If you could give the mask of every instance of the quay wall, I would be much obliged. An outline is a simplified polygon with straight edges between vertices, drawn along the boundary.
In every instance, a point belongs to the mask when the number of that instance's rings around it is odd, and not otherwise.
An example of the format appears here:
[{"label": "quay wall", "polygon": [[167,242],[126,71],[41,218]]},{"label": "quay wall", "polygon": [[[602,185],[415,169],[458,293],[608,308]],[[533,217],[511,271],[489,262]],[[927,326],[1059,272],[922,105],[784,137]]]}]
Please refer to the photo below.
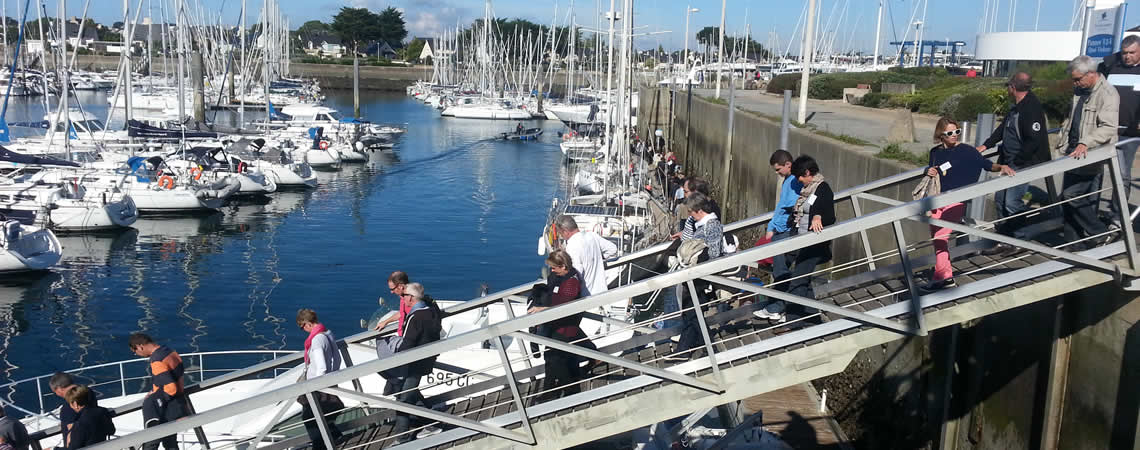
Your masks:
[{"label": "quay wall", "polygon": [[[917,336],[906,337],[881,346],[860,351],[845,371],[813,382],[819,392],[826,392],[827,407],[855,449],[1097,449],[1140,448],[1140,351],[1140,302],[1135,301],[1138,295],[1110,283]],[[687,174],[708,178],[729,222],[770,211],[776,197],[777,180],[767,163],[770,154],[779,144],[779,122],[742,111],[735,113],[728,185],[723,184],[728,132],[728,106],[678,92],[674,103],[668,90],[644,89],[641,94],[638,131],[645,137],[660,128]],[[908,167],[873,156],[878,149],[854,146],[794,128],[789,133],[789,152],[815,156],[828,180],[837,191],[898,173]],[[861,244],[854,238],[833,243],[836,262],[848,261],[865,256]],[[895,248],[890,228],[869,233],[875,253]],[[874,193],[899,200],[909,200],[910,185]],[[905,229],[908,243],[930,238],[924,226]],[[839,221],[854,216],[849,203],[836,206]],[[864,201],[864,213],[879,207]],[[755,233],[741,239],[745,243],[752,243]]]}]

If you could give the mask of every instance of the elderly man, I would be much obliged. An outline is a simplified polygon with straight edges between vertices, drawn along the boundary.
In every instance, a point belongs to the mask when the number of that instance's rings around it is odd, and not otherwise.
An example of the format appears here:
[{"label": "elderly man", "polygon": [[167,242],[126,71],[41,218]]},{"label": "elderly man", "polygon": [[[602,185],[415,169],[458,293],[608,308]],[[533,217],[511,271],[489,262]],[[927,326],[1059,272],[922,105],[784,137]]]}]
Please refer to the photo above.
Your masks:
[{"label": "elderly man", "polygon": [[[1067,67],[1074,84],[1073,105],[1069,116],[1062,125],[1058,148],[1067,156],[1078,159],[1084,158],[1091,151],[1108,151],[1101,146],[1116,144],[1117,140],[1117,128],[1119,117],[1119,97],[1116,90],[1096,71],[1097,64],[1092,58],[1082,55],[1072,60]],[[1084,237],[1097,236],[1107,232],[1107,227],[1098,217],[1099,194],[1087,195],[1100,190],[1103,170],[1098,163],[1067,171],[1063,176],[1062,206],[1065,238],[1069,243]],[[1109,240],[1098,238],[1096,244]],[[1084,242],[1076,247],[1085,247],[1089,242]]]},{"label": "elderly man", "polygon": [[583,232],[579,230],[577,223],[572,216],[562,215],[557,218],[556,225],[558,229],[559,237],[565,241],[565,250],[570,256],[575,268],[580,272],[586,285],[586,291],[583,296],[596,295],[606,292],[608,288],[605,275],[605,259],[617,257],[618,247],[613,243],[592,232]]},{"label": "elderly man", "polygon": [[[1105,57],[1098,67],[1098,72],[1107,79],[1108,83],[1115,86],[1119,99],[1119,122],[1118,135],[1123,139],[1140,137],[1140,96],[1135,90],[1135,86],[1140,85],[1140,36],[1130,35],[1122,40],[1120,52]],[[1125,188],[1125,197],[1129,197],[1132,183],[1131,169],[1140,140],[1119,145],[1117,149]],[[1112,221],[1118,226],[1121,222],[1122,217],[1117,201],[1110,203],[1112,210]]]},{"label": "elderly man", "polygon": [[[1007,84],[1007,92],[1014,102],[1010,111],[988,139],[976,149],[982,151],[1000,144],[998,163],[1009,166],[1016,170],[1051,160],[1049,143],[1044,112],[1040,102],[1031,90],[1032,82],[1030,75],[1024,72],[1018,72],[1011,77]],[[1024,184],[997,192],[995,198],[998,216],[1003,218],[1017,215],[1030,209],[1023,198],[1029,191],[1029,184]],[[1026,221],[1024,215],[1000,222],[999,231],[1019,239],[1026,239],[1030,237],[1025,227]],[[1002,254],[1013,251],[1012,247],[1005,244],[999,244],[985,253],[990,254]]]},{"label": "elderly man", "polygon": [[[413,282],[405,286],[400,299],[410,311],[406,320],[405,333],[396,350],[398,354],[439,340],[442,329],[442,313],[433,300],[425,294],[422,284]],[[404,403],[425,407],[425,400],[419,388],[422,377],[431,373],[436,357],[433,356],[413,362],[392,373],[395,377],[388,378],[387,383],[399,383],[395,392],[397,400]],[[408,414],[397,411],[393,433],[401,444],[417,438],[422,438],[442,431],[437,427],[432,426],[422,429],[414,438],[409,432],[412,420]]]}]

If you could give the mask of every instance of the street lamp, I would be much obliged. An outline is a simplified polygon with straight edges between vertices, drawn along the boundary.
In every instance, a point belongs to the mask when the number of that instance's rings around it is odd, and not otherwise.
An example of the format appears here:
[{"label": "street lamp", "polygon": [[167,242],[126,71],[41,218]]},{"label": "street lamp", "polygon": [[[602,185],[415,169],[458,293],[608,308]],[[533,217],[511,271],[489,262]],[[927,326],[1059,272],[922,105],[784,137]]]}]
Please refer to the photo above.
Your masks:
[{"label": "street lamp", "polygon": [[694,8],[687,6],[686,11],[686,22],[684,38],[685,43],[684,62],[684,70],[685,76],[688,76],[689,52],[688,48],[689,28],[689,17],[691,13],[695,13],[701,11],[697,8]]}]

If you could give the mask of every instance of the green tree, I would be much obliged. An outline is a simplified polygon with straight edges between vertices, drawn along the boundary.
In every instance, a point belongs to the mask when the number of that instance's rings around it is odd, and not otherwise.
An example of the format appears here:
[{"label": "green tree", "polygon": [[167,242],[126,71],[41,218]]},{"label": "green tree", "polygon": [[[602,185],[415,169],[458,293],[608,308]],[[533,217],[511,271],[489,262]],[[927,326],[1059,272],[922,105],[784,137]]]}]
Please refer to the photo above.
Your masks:
[{"label": "green tree", "polygon": [[697,43],[705,45],[705,53],[709,53],[711,47],[719,45],[719,27],[708,27],[704,27],[696,33]]},{"label": "green tree", "polygon": [[420,53],[421,53],[425,44],[425,41],[421,39],[414,39],[404,48],[404,59],[407,61],[413,61],[419,58]]},{"label": "green tree", "polygon": [[[403,40],[407,37],[408,33],[405,27],[405,22],[401,12],[393,7],[390,6],[375,15],[379,34],[378,39],[386,42],[394,48],[398,48],[402,46]],[[414,55],[410,55],[411,58],[418,57],[418,52]]]},{"label": "green tree", "polygon": [[303,48],[306,43],[317,38],[322,35],[332,33],[332,29],[330,25],[318,20],[310,20],[301,25],[293,34],[297,38],[294,38],[294,46]]},{"label": "green tree", "polygon": [[342,40],[345,45],[351,49],[353,54],[357,53],[358,48],[369,41],[380,38],[379,22],[375,14],[364,8],[358,8],[342,7],[339,12],[333,19],[331,28]]}]

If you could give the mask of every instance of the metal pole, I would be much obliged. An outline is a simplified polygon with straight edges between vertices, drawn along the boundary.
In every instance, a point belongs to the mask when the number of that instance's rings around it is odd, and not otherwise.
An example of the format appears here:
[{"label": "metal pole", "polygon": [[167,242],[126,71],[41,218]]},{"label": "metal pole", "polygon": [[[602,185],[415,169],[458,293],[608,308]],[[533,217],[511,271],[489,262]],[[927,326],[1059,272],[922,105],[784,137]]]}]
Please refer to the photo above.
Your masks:
[{"label": "metal pole", "polygon": [[353,65],[353,91],[354,113],[354,117],[359,119],[361,117],[360,110],[360,104],[359,81],[360,76],[359,59],[358,57],[354,56]]},{"label": "metal pole", "polygon": [[[524,402],[518,387],[517,381],[514,376],[513,370],[510,364],[510,360],[506,352],[506,347],[503,336],[497,336],[497,347],[500,358],[503,364],[504,374],[506,376],[519,417],[520,422],[524,425],[526,431],[530,438],[532,443],[537,443],[534,432],[527,414],[525,408]],[[529,362],[529,355],[527,359]]]},{"label": "metal pole", "polygon": [[726,0],[722,0],[722,7],[719,31],[718,58],[718,62],[715,97],[719,99],[720,97],[721,81],[721,74],[723,69],[724,59],[724,49],[723,51],[724,43],[725,11],[726,11]]},{"label": "metal pole", "polygon": [[816,0],[809,0],[808,13],[804,35],[804,44],[801,52],[802,72],[800,86],[798,118],[798,122],[802,124],[806,121],[806,115],[809,81],[813,52],[814,25],[815,19]]},{"label": "metal pole", "polygon": [[324,441],[326,448],[330,449],[335,448],[333,445],[327,423],[324,416],[324,413],[319,404],[316,400],[312,392],[307,392],[305,395],[314,417],[313,418],[318,426],[323,441]]},{"label": "metal pole", "polygon": [[788,150],[788,141],[790,126],[791,105],[792,91],[790,90],[784,90],[784,94],[782,112],[780,134],[779,149]]},{"label": "metal pole", "polygon": [[878,6],[877,19],[875,39],[874,46],[874,58],[872,64],[872,70],[878,65],[881,30],[881,25],[883,5],[883,0],[878,0]]},{"label": "metal pole", "polygon": [[[725,203],[722,209],[722,215],[724,209],[729,209],[729,192],[732,156],[734,127],[735,105],[735,83],[729,82],[729,97],[726,145],[723,169],[723,176],[724,198],[721,200]],[[726,220],[722,216],[719,220]]]},{"label": "metal pole", "polygon": [[1113,201],[1117,202],[1117,206],[1121,213],[1121,226],[1126,247],[1128,251],[1128,256],[1130,267],[1136,270],[1137,266],[1137,244],[1130,217],[1128,200],[1125,195],[1125,185],[1122,177],[1121,162],[1114,150],[1113,156],[1109,161],[1111,180],[1113,188]]},{"label": "metal pole", "polygon": [[[714,354],[714,348],[705,319],[703,309],[694,282],[690,280],[686,282],[691,298],[694,310],[693,312],[696,316],[705,347],[712,371],[718,387],[724,386],[724,379],[721,373]],[[681,299],[678,299],[679,304]]]},{"label": "metal pole", "polygon": [[205,123],[205,114],[204,91],[203,81],[204,75],[203,59],[201,52],[196,50],[192,54],[191,78],[193,93],[193,113],[196,124],[200,124]]},{"label": "metal pole", "polygon": [[915,334],[922,336],[926,335],[925,321],[922,312],[919,291],[915,281],[913,267],[910,261],[907,253],[905,240],[900,222],[895,220],[892,224],[898,248],[900,260],[903,267],[904,276],[910,295],[910,299],[912,322],[915,328]]}]

